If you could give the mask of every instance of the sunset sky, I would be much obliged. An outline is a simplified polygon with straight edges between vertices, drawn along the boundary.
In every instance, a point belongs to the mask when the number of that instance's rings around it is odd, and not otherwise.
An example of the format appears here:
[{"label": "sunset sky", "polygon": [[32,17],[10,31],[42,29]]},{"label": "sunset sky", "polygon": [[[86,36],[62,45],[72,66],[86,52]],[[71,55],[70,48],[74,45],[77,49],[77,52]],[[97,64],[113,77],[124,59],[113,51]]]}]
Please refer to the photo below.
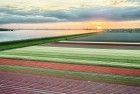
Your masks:
[{"label": "sunset sky", "polygon": [[140,0],[0,0],[0,28],[4,28],[23,29],[88,29],[86,28],[93,29],[116,28],[140,28]]}]

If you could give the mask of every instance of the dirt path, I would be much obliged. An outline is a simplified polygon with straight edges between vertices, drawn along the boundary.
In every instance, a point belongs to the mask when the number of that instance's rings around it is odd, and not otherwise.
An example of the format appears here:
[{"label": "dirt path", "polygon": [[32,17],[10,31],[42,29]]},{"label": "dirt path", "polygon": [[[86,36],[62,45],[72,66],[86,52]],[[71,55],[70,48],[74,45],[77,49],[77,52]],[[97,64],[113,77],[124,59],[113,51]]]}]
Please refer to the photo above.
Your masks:
[{"label": "dirt path", "polygon": [[103,73],[114,74],[123,75],[136,76],[140,76],[140,69],[133,69],[121,68],[105,67],[99,66],[83,65],[69,64],[65,64],[50,62],[33,61],[25,60],[8,59],[4,58],[0,58],[0,64],[3,65],[11,65],[26,66],[34,67],[45,68],[55,69],[62,70],[78,71],[83,72],[92,72]]}]

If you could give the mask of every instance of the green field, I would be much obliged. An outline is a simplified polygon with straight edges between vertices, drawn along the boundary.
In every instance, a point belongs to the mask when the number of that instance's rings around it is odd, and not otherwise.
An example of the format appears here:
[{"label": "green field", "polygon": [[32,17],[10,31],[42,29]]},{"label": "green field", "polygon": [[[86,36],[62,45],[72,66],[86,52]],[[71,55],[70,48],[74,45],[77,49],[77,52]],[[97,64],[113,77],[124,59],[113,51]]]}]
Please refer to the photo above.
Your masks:
[{"label": "green field", "polygon": [[33,60],[46,61],[51,61],[63,63],[83,64],[90,65],[111,66],[114,67],[123,67],[132,68],[136,68],[140,69],[140,50],[136,50],[112,49],[106,49],[88,48],[81,48],[63,47],[53,47],[35,46],[30,46],[32,47],[28,47],[15,49],[3,51],[0,52],[0,57],[10,58],[23,59]]}]

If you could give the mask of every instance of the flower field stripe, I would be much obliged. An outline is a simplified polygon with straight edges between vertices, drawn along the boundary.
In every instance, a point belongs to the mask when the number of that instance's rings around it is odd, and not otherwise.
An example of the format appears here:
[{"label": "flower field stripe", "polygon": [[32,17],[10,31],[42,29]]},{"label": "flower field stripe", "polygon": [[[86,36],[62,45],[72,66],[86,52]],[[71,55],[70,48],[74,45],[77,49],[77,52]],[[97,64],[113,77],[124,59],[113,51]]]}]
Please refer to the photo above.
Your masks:
[{"label": "flower field stripe", "polygon": [[3,92],[6,94],[34,94],[38,93],[41,94],[68,94],[66,93],[73,94],[96,94],[100,93],[102,94],[102,92],[105,94],[110,94],[114,93],[121,94],[139,94],[140,90],[140,87],[138,86],[134,86],[109,83],[102,82],[98,82],[86,80],[70,79],[59,77],[47,75],[45,75],[45,77],[42,75],[29,74],[12,72],[8,71],[0,71],[0,88],[0,93],[3,94]]},{"label": "flower field stripe", "polygon": [[32,67],[45,68],[55,69],[62,70],[78,71],[83,72],[92,72],[101,73],[114,74],[123,75],[136,76],[140,76],[140,71],[139,69],[135,69],[119,68],[108,67],[94,66],[84,65],[68,64],[64,64],[51,62],[47,62],[33,61],[24,60],[8,59],[0,58],[0,65],[16,65],[21,66],[25,66],[29,67],[28,66]]},{"label": "flower field stripe", "polygon": [[126,76],[117,75],[103,74],[98,73],[84,72],[67,71],[62,70],[58,70],[43,68],[38,68],[28,67],[18,66],[4,65],[0,65],[0,71],[7,71],[14,72],[27,73],[31,74],[31,73],[35,74],[48,75],[54,75],[71,78],[72,77],[73,79],[73,77],[77,79],[93,80],[104,81],[114,83],[118,83],[131,85],[135,85],[140,86],[140,77]]},{"label": "flower field stripe", "polygon": [[108,49],[84,48],[79,48],[61,47],[51,47],[35,46],[31,46],[33,47],[28,47],[17,49],[9,50],[5,51],[1,51],[0,53],[0,57],[9,58],[30,59],[28,60],[30,60],[49,61],[65,63],[81,64],[92,65],[110,66],[115,67],[123,67],[132,68],[136,68],[140,69],[140,51],[138,50],[132,50],[112,49]]}]

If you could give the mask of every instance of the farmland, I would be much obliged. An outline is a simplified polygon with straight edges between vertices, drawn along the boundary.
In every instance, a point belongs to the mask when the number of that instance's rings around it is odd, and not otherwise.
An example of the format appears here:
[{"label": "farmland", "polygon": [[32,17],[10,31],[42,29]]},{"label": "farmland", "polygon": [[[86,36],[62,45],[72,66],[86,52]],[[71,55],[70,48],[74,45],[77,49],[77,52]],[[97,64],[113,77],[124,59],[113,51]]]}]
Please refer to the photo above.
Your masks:
[{"label": "farmland", "polygon": [[[62,76],[70,78],[72,77],[81,79],[95,80],[109,82],[114,82],[115,78],[118,78],[115,82],[116,83],[128,84],[135,85],[139,85],[139,81],[140,79],[138,75],[139,75],[140,71],[139,72],[140,64],[139,65],[140,58],[140,54],[139,50],[127,50],[121,49],[117,50],[111,49],[107,49],[87,48],[83,48],[63,47],[54,47],[34,46],[30,47],[27,47],[9,50],[3,51],[1,51],[0,56],[2,58],[6,58],[28,60],[34,60],[34,65],[36,66],[32,66],[32,62],[29,62],[25,64],[23,60],[21,64],[20,61],[14,61],[19,63],[13,63],[12,65],[12,60],[8,63],[3,63],[7,61],[1,59],[0,61],[2,65],[4,64],[5,66],[1,66],[1,68],[0,69],[5,70],[5,69],[11,71],[11,70],[21,72],[19,71],[24,72],[44,74],[48,73],[49,74]],[[86,70],[85,69],[79,68],[81,70],[78,70],[78,66],[74,66],[73,69],[71,65],[67,65],[67,68],[63,68],[65,66],[63,65],[59,65],[63,67],[58,67],[57,64],[65,64],[84,65],[91,66],[94,68],[86,72]],[[118,68],[119,69],[115,71],[118,73],[112,73],[111,68],[109,68],[106,70],[104,70],[106,68],[103,68],[96,71],[92,71],[95,69],[93,66],[110,67],[114,68]],[[49,61],[51,66],[51,62],[56,62],[57,63],[53,65],[53,63],[52,63],[52,67],[49,67],[49,65],[44,65]],[[127,73],[124,73],[125,69],[127,70],[131,73],[131,74],[127,76]],[[131,71],[136,72],[132,70],[136,70],[138,74],[132,75]],[[121,69],[125,68],[123,70],[119,72],[118,70],[122,70]],[[106,71],[110,69],[110,73]],[[42,61],[40,62],[35,62],[37,61]],[[20,66],[24,66],[25,67],[20,67]],[[9,66],[6,65],[9,64]],[[15,65],[17,66],[12,66]],[[119,75],[114,75],[117,74]]]},{"label": "farmland", "polygon": [[[89,88],[94,88],[96,93],[99,92],[107,92],[110,94],[114,91],[118,91],[118,93],[122,94],[128,87],[131,93],[139,94],[140,78],[140,58],[139,41],[138,43],[139,38],[128,43],[126,40],[119,41],[121,42],[115,40],[111,42],[109,41],[102,41],[102,42],[95,40],[89,41],[85,40],[86,37],[90,37],[96,35],[95,33],[91,34],[87,33],[88,34],[83,34],[68,36],[44,38],[37,39],[21,40],[9,42],[5,42],[1,43],[0,47],[0,74],[4,76],[7,75],[9,78],[4,79],[4,77],[0,77],[2,86],[0,88],[3,92],[5,87],[9,88],[10,91],[6,90],[5,92],[16,92],[16,93],[21,91],[23,94],[29,92],[34,92],[40,94],[39,92],[45,93],[60,94],[66,93],[71,94],[74,92],[77,94],[91,94],[94,92]],[[38,77],[45,80],[44,84],[46,84],[46,79],[53,85],[49,87],[47,85],[43,85],[40,80],[37,84]],[[79,81],[77,84],[79,88],[71,88],[75,85],[74,82]],[[16,80],[17,77],[23,77],[23,81]],[[82,84],[84,82],[87,86],[87,90],[85,90]],[[65,87],[66,90],[63,89],[66,84],[70,83],[72,84],[67,86],[69,87]],[[12,83],[16,83],[21,88],[18,88]],[[110,87],[109,92],[104,86]],[[40,87],[36,87],[34,84],[38,85]],[[11,88],[16,90],[14,91],[10,90]],[[24,81],[29,83],[25,84],[24,85]],[[31,82],[33,78],[35,82]],[[57,83],[63,81],[65,83]],[[27,84],[31,84],[29,88]],[[114,87],[121,87],[123,88],[117,88]],[[66,41],[60,41],[64,39]],[[54,43],[48,43],[52,41]],[[10,78],[13,81],[9,81]],[[53,78],[55,80],[49,80]],[[9,82],[5,84],[3,82]],[[88,88],[88,84],[92,84],[89,86]],[[114,86],[113,90],[111,86]],[[28,80],[24,80],[28,78]],[[21,83],[21,85],[18,84]],[[62,89],[61,87],[62,84]]]}]

